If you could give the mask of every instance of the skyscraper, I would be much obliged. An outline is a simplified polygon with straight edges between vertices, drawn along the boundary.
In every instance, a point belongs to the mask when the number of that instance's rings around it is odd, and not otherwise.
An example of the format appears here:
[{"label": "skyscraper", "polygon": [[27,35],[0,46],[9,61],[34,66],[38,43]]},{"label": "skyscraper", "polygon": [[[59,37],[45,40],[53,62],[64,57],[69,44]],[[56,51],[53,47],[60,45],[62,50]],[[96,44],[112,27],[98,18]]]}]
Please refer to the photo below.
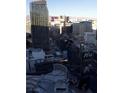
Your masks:
[{"label": "skyscraper", "polygon": [[48,11],[46,3],[46,0],[33,0],[30,4],[30,11],[31,27],[32,39],[33,47],[36,48],[48,49],[49,43],[49,35],[48,20]]}]

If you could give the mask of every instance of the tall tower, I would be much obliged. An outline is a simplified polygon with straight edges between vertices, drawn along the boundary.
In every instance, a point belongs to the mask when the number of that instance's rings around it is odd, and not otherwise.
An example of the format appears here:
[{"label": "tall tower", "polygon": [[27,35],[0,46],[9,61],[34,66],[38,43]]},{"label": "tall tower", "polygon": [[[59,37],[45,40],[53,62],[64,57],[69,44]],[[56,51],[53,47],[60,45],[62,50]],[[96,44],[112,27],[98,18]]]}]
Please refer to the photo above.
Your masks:
[{"label": "tall tower", "polygon": [[49,43],[49,34],[48,19],[48,11],[46,3],[46,0],[33,0],[30,4],[30,11],[31,27],[32,39],[33,47],[36,48],[48,49]]}]

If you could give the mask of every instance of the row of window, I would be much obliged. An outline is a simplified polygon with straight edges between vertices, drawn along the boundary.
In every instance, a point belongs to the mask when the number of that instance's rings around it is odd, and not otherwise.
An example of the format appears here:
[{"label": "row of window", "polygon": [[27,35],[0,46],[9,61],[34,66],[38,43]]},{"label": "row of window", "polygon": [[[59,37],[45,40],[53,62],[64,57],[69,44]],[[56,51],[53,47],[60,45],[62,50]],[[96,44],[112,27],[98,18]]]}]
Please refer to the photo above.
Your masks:
[{"label": "row of window", "polygon": [[32,15],[31,22],[32,25],[37,25],[44,26],[48,26],[48,18],[46,17],[40,16]]}]

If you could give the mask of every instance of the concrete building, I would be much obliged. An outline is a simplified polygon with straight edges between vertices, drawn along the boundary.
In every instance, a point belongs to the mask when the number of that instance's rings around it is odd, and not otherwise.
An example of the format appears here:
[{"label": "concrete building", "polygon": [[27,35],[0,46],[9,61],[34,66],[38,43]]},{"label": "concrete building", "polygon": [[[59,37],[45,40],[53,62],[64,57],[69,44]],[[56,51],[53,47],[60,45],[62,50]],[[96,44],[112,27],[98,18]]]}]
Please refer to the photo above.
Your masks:
[{"label": "concrete building", "polygon": [[31,33],[31,27],[30,16],[27,15],[26,18],[26,33]]},{"label": "concrete building", "polygon": [[69,16],[69,21],[74,22],[72,23],[85,21],[92,20],[97,20],[94,18],[89,17],[77,16]]},{"label": "concrete building", "polygon": [[82,27],[83,32],[92,32],[92,22],[88,21],[83,21],[82,23],[81,21]]},{"label": "concrete building", "polygon": [[79,23],[74,23],[72,26],[72,33],[75,39],[83,41],[84,33],[85,32],[92,32],[92,23],[88,21],[84,21]]},{"label": "concrete building", "polygon": [[93,20],[92,23],[92,27],[95,31],[97,28],[97,20]]},{"label": "concrete building", "polygon": [[87,20],[92,23],[92,28],[93,30],[97,30],[97,19],[89,19],[91,20]]},{"label": "concrete building", "polygon": [[92,31],[94,32],[84,32],[84,39],[85,43],[94,44],[96,47],[97,43],[97,38],[96,31]]},{"label": "concrete building", "polygon": [[72,35],[75,41],[79,41],[79,42],[83,40],[83,33],[82,24],[80,23],[76,23],[72,24]]},{"label": "concrete building", "polygon": [[50,26],[55,26],[60,29],[60,34],[64,33],[61,31],[63,31],[63,27],[70,26],[71,26],[71,23],[69,21],[69,16],[50,16],[49,19]]},{"label": "concrete building", "polygon": [[33,47],[36,48],[48,49],[49,45],[49,34],[48,19],[48,11],[46,3],[46,0],[33,0],[30,4],[30,11],[31,27],[32,39]]}]

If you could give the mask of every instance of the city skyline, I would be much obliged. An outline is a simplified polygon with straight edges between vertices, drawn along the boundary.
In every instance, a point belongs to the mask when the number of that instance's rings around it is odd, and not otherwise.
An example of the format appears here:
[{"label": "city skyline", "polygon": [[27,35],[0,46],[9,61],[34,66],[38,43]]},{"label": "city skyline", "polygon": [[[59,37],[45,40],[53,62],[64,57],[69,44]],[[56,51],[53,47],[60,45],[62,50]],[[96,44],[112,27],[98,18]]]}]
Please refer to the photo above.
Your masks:
[{"label": "city skyline", "polygon": [[[80,16],[91,17],[96,18],[97,16],[97,1],[95,0],[47,0],[47,5],[49,12],[49,16],[57,16],[61,15],[72,16]],[[26,15],[30,15],[29,10],[30,12],[29,7],[29,3],[33,0],[26,0]]]}]

